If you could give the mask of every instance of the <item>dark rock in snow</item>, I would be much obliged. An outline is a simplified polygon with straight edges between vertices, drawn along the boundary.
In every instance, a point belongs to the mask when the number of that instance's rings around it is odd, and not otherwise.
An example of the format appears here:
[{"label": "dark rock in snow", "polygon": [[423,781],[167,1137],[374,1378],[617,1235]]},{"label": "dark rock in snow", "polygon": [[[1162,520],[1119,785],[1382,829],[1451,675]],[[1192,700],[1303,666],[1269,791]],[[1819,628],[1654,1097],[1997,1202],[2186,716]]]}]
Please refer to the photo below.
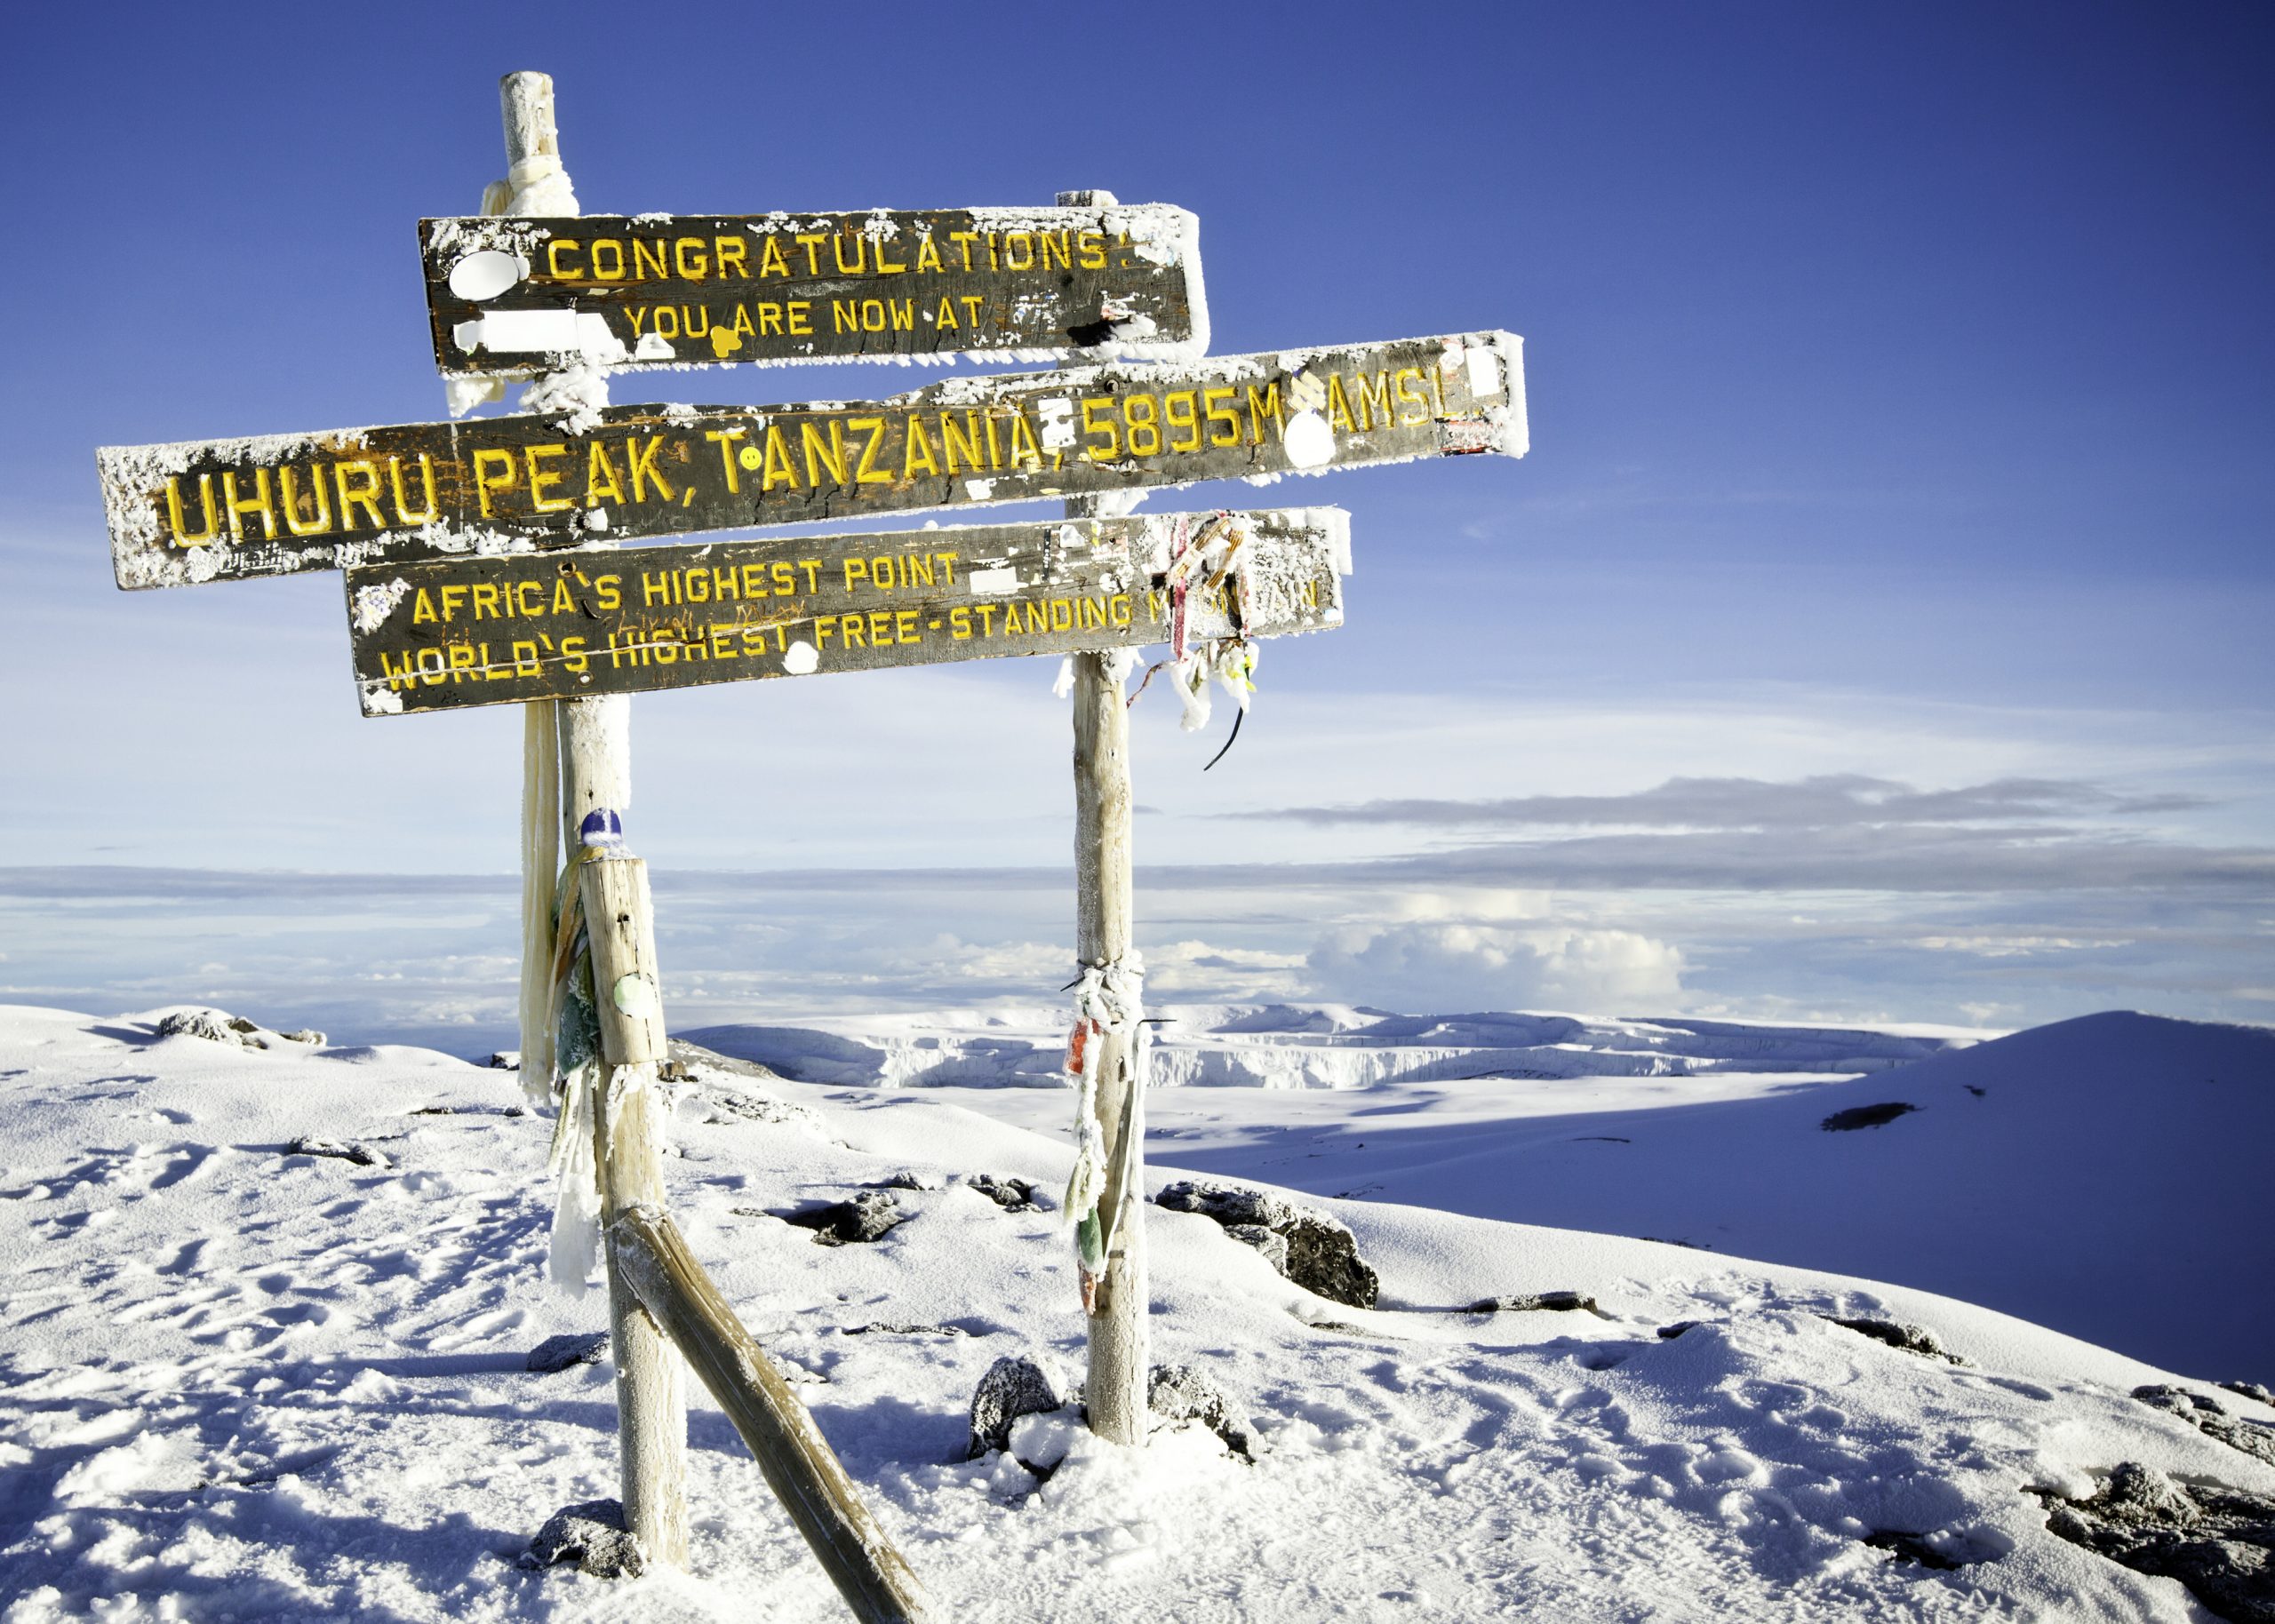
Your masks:
[{"label": "dark rock in snow", "polygon": [[2275,1498],[2217,1486],[2177,1485],[2155,1469],[2124,1461],[2094,1496],[2076,1502],[2048,1495],[2048,1531],[2135,1571],[2177,1580],[2209,1611],[2233,1624],[2275,1624]]},{"label": "dark rock in snow", "polygon": [[233,1016],[215,1008],[178,1010],[162,1018],[155,1030],[157,1037],[190,1036],[246,1049],[270,1048],[269,1039],[315,1047],[324,1045],[325,1034],[310,1029],[289,1032],[272,1032],[245,1017]]},{"label": "dark rock in snow", "polygon": [[578,1365],[596,1363],[606,1351],[610,1339],[607,1333],[566,1333],[547,1338],[525,1357],[525,1369],[537,1373],[557,1373]]},{"label": "dark rock in snow", "polygon": [[898,1200],[887,1190],[862,1190],[848,1200],[772,1214],[790,1223],[816,1230],[816,1243],[831,1246],[873,1243],[912,1215],[900,1210]]},{"label": "dark rock in snow", "polygon": [[1936,1570],[1956,1570],[1961,1564],[1930,1545],[1920,1535],[1896,1530],[1875,1530],[1866,1535],[1864,1541],[1866,1545],[1888,1550],[1899,1559]]},{"label": "dark rock in snow", "polygon": [[949,1324],[922,1324],[895,1322],[875,1322],[866,1325],[842,1327],[842,1334],[851,1335],[878,1333],[899,1335],[935,1335],[947,1337],[967,1336],[970,1333],[964,1326]]},{"label": "dark rock in snow", "polygon": [[938,1174],[918,1173],[912,1170],[902,1170],[890,1174],[882,1182],[880,1188],[921,1192],[936,1191],[945,1188],[945,1181]]},{"label": "dark rock in snow", "polygon": [[1585,1311],[1606,1318],[1594,1298],[1575,1291],[1560,1290],[1544,1293],[1511,1294],[1481,1300],[1470,1305],[1466,1311],[1476,1314],[1533,1311]]},{"label": "dark rock in snow", "polygon": [[977,1459],[988,1453],[1008,1449],[1012,1424],[1021,1416],[1059,1410],[1072,1400],[1060,1393],[1042,1368],[1026,1357],[1006,1355],[996,1358],[978,1383],[971,1404],[967,1459]]},{"label": "dark rock in snow", "polygon": [[2245,1381],[2236,1381],[2219,1383],[2223,1389],[2271,1406],[2275,1406],[2275,1393],[2263,1384]]},{"label": "dark rock in snow", "polygon": [[1206,1215],[1230,1231],[1256,1226],[1283,1240],[1288,1253],[1283,1263],[1267,1251],[1279,1272],[1292,1282],[1324,1298],[1354,1307],[1374,1308],[1379,1294],[1379,1280],[1374,1270],[1360,1258],[1351,1230],[1331,1216],[1258,1191],[1196,1181],[1179,1181],[1166,1187],[1155,1199],[1163,1208]]},{"label": "dark rock in snow", "polygon": [[1006,1175],[980,1174],[970,1175],[963,1182],[1007,1212],[1018,1213],[1037,1210],[1036,1187],[1033,1182]]},{"label": "dark rock in snow", "polygon": [[1287,1237],[1257,1222],[1224,1225],[1225,1234],[1260,1252],[1274,1270],[1284,1277],[1289,1273],[1290,1251]]},{"label": "dark rock in snow", "polygon": [[1822,1314],[1816,1317],[1896,1349],[1928,1357],[1943,1359],[1954,1365],[1964,1365],[1968,1361],[1944,1349],[1931,1331],[1919,1325],[1866,1317],[1847,1317]]},{"label": "dark rock in snow", "polygon": [[1155,1365],[1149,1373],[1147,1406],[1154,1420],[1173,1424],[1197,1422],[1215,1433],[1233,1453],[1246,1460],[1254,1461],[1251,1434],[1237,1419],[1221,1390],[1202,1373],[1189,1365]]},{"label": "dark rock in snow", "polygon": [[610,1498],[571,1505],[550,1517],[517,1564],[521,1568],[535,1570],[570,1563],[595,1578],[638,1577],[644,1568],[644,1556],[636,1540],[626,1529],[620,1502]]},{"label": "dark rock in snow", "polygon": [[1850,1131],[1883,1126],[1921,1108],[1909,1103],[1891,1102],[1865,1106],[1851,1107],[1832,1113],[1823,1119],[1820,1128],[1828,1132]]},{"label": "dark rock in snow", "polygon": [[260,1029],[252,1022],[213,1009],[179,1010],[162,1018],[156,1029],[157,1037],[190,1036],[237,1047],[259,1047],[249,1039]]},{"label": "dark rock in snow", "polygon": [[2184,1420],[2210,1437],[2271,1465],[2275,1465],[2275,1429],[2233,1416],[2216,1400],[2175,1385],[2151,1384],[2133,1389],[2132,1396],[2137,1400]]},{"label": "dark rock in snow", "polygon": [[390,1168],[392,1164],[384,1154],[360,1142],[339,1142],[308,1136],[300,1136],[291,1141],[285,1147],[286,1153],[343,1159],[356,1165],[381,1169]]},{"label": "dark rock in snow", "polygon": [[492,1052],[483,1063],[488,1068],[519,1071],[521,1063],[521,1055],[519,1050]]}]

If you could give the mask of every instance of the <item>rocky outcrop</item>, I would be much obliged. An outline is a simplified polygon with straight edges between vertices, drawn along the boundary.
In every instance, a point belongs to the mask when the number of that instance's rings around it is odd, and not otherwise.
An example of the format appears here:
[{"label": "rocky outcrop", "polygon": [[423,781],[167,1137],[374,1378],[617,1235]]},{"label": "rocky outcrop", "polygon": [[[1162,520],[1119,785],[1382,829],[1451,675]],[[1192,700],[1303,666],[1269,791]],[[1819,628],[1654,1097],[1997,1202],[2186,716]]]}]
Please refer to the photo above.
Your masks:
[{"label": "rocky outcrop", "polygon": [[1359,1256],[1354,1238],[1348,1227],[1328,1214],[1259,1191],[1201,1181],[1180,1181],[1165,1187],[1155,1200],[1164,1209],[1198,1214],[1214,1220],[1233,1238],[1257,1248],[1284,1278],[1323,1298],[1352,1307],[1373,1308],[1380,1294],[1377,1273]]},{"label": "rocky outcrop", "polygon": [[1009,1448],[1012,1425],[1024,1415],[1051,1413],[1066,1406],[1074,1396],[1062,1394],[1050,1375],[1037,1364],[1025,1357],[1006,1355],[995,1359],[977,1385],[970,1406],[967,1459],[977,1459],[987,1453]]},{"label": "rocky outcrop", "polygon": [[2275,1624],[2275,1499],[2216,1485],[2183,1485],[2147,1465],[2124,1461],[2094,1496],[2077,1502],[2049,1496],[2048,1528],[2053,1533],[2140,1572],[2174,1579],[2186,1586],[2207,1609],[2232,1624]]},{"label": "rocky outcrop", "polygon": [[874,1243],[912,1215],[901,1210],[896,1198],[886,1190],[861,1190],[848,1200],[774,1213],[786,1222],[814,1230],[817,1244],[830,1246]]},{"label": "rocky outcrop", "polygon": [[527,1551],[517,1559],[519,1566],[531,1570],[571,1564],[588,1575],[603,1578],[638,1577],[645,1566],[641,1547],[626,1528],[620,1501],[611,1499],[578,1503],[561,1509],[547,1521]]}]

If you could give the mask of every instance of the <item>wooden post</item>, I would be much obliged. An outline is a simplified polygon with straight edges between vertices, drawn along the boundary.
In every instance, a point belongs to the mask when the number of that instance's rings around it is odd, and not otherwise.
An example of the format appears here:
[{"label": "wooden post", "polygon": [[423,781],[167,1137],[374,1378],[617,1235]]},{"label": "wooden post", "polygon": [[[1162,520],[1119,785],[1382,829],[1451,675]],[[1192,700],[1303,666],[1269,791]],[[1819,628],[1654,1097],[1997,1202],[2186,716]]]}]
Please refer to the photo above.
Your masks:
[{"label": "wooden post", "polygon": [[662,1206],[643,1205],[621,1208],[608,1230],[611,1262],[707,1387],[752,1451],[764,1476],[858,1619],[880,1624],[914,1624],[934,1616],[930,1598],[909,1566],[870,1515],[813,1419],[731,1310]]},{"label": "wooden post", "polygon": [[[1107,1175],[1098,1210],[1112,1236],[1089,1319],[1085,1405],[1091,1430],[1116,1445],[1144,1445],[1147,1437],[1148,1289],[1144,1228],[1143,1160],[1144,1101],[1132,1068],[1138,1035],[1133,1030],[1106,1042],[1098,1064],[1094,1109],[1105,1140]],[[1076,796],[1077,955],[1082,967],[1112,967],[1133,958],[1132,805],[1127,703],[1117,654],[1077,653],[1074,657],[1074,771]],[[1135,492],[1108,509],[1112,498],[1074,498],[1065,506],[1070,519],[1134,506]],[[1110,192],[1059,193],[1062,206],[1110,206],[1117,201]],[[1118,1176],[1127,1135],[1129,1178]]]},{"label": "wooden post", "polygon": [[[605,1066],[595,1114],[595,1154],[605,1228],[627,1206],[661,1205],[664,1190],[656,1127],[662,1111],[655,1068],[668,1056],[645,863],[626,855],[600,855],[583,864],[581,888]],[[656,1321],[643,1309],[611,1248],[608,1257],[609,1302],[619,1417],[619,1456],[625,1523],[651,1562],[683,1569],[687,1563],[686,1415],[682,1365]],[[568,706],[572,712],[606,701],[577,701]]]},{"label": "wooden post", "polygon": [[[663,1190],[655,1124],[652,1065],[667,1057],[645,866],[627,859],[587,864],[582,888],[605,1065],[595,1114],[595,1158],[605,1223],[619,1205],[661,1201]],[[523,1061],[552,1066],[551,1031],[531,1043],[531,1013],[551,1010],[551,912],[557,871],[531,872],[551,842],[533,832],[540,821],[551,831],[546,756],[552,754],[565,845],[573,849],[587,816],[604,812],[613,832],[630,800],[629,700],[617,697],[531,706],[525,718]],[[619,1406],[621,1497],[626,1524],[651,1563],[684,1568],[688,1557],[683,1373],[673,1351],[623,1283],[611,1258],[609,1299]],[[553,83],[548,75],[521,71],[502,77],[499,90],[509,176],[484,196],[484,212],[573,216],[579,211],[560,158]],[[646,1001],[627,1008],[625,995],[643,987]],[[532,976],[547,977],[542,994],[531,995]],[[547,947],[531,955],[528,944],[541,938]]]},{"label": "wooden post", "polygon": [[[539,1101],[550,1095],[555,1059],[552,973],[556,888],[563,851],[555,833],[560,801],[557,704],[550,700],[530,703],[523,712],[523,785],[522,811],[523,948],[519,1006],[520,1073],[526,1094]],[[559,159],[556,116],[550,76],[524,72],[507,76],[500,81],[500,107],[510,179],[487,187],[482,204],[484,214],[503,214],[514,207],[514,172],[526,173],[530,159]]]}]

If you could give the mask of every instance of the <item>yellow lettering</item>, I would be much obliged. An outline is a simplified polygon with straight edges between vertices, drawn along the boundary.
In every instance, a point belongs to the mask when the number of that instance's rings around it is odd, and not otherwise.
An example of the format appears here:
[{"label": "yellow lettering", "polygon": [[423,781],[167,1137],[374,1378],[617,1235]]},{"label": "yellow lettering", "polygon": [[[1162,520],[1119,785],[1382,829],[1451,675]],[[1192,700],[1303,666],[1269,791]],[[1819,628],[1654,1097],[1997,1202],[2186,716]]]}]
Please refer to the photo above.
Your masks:
[{"label": "yellow lettering", "polygon": [[1262,425],[1267,414],[1284,436],[1285,425],[1279,382],[1275,380],[1260,390],[1254,384],[1247,386],[1247,408],[1249,419],[1249,444],[1259,446],[1264,443]]},{"label": "yellow lettering", "polygon": [[627,437],[626,442],[632,483],[632,500],[638,503],[646,500],[645,484],[651,480],[664,501],[675,500],[675,495],[656,466],[656,459],[660,450],[662,436],[650,436],[643,449],[635,438]]},{"label": "yellow lettering", "polygon": [[632,265],[634,279],[642,281],[667,279],[669,275],[664,244],[661,241],[635,239],[632,243]]},{"label": "yellow lettering", "polygon": [[[513,489],[519,478],[517,461],[510,450],[497,448],[477,449],[473,455],[473,475],[478,497],[479,512],[483,517],[493,516],[492,494]],[[344,474],[341,480],[343,527],[348,523]]]},{"label": "yellow lettering", "polygon": [[1120,435],[1110,416],[1101,416],[1101,412],[1110,414],[1115,404],[1114,397],[1109,396],[1085,397],[1082,403],[1082,429],[1085,434],[1104,434],[1104,447],[1095,444],[1085,446],[1085,453],[1093,461],[1101,463],[1114,460],[1119,457],[1121,443]]},{"label": "yellow lettering", "polygon": [[846,426],[856,431],[868,430],[868,438],[862,450],[855,473],[855,483],[892,483],[892,477],[888,471],[874,469],[874,465],[885,439],[885,423],[882,418],[869,417],[847,420]]},{"label": "yellow lettering", "polygon": [[549,497],[546,493],[548,489],[562,482],[564,474],[542,467],[541,458],[566,457],[569,449],[563,442],[525,447],[525,456],[531,503],[534,511],[543,513],[564,511],[575,506],[573,498],[563,497]]},{"label": "yellow lettering", "polygon": [[931,235],[928,232],[920,238],[915,267],[918,271],[943,272],[944,267]]},{"label": "yellow lettering", "polygon": [[843,436],[844,423],[833,418],[828,424],[829,432],[826,442],[814,423],[806,421],[800,424],[802,445],[809,485],[818,487],[821,484],[820,468],[826,466],[840,485],[849,482]]},{"label": "yellow lettering", "polygon": [[[605,281],[624,280],[625,269],[623,245],[619,241],[611,239],[595,240],[589,250],[592,274],[595,278]],[[603,266],[603,258],[604,250],[608,257],[608,263]]]},{"label": "yellow lettering", "polygon": [[[387,528],[377,506],[382,481],[375,463],[367,458],[337,462],[334,470],[343,530],[353,529],[352,506],[362,506],[374,531]],[[351,491],[348,480],[351,471],[359,477],[359,488]],[[506,459],[510,472],[512,462],[511,452],[499,452]],[[489,512],[485,502],[483,513]]]},{"label": "yellow lettering", "polygon": [[616,467],[603,442],[596,440],[590,443],[588,457],[587,486],[585,500],[587,506],[597,506],[603,491],[609,499],[620,503],[624,498]]},{"label": "yellow lettering", "polygon": [[759,274],[761,277],[774,275],[788,278],[791,273],[782,252],[778,239],[770,234],[765,237],[762,249]]},{"label": "yellow lettering", "polygon": [[1414,426],[1428,420],[1430,414],[1428,401],[1417,386],[1423,376],[1417,368],[1407,367],[1398,370],[1394,378],[1396,398],[1401,405],[1413,407],[1412,414],[1401,411],[1397,420],[1401,426]]},{"label": "yellow lettering", "polygon": [[307,537],[323,533],[332,529],[329,486],[320,471],[312,471],[309,482],[314,514],[309,522],[303,526],[299,515],[300,504],[293,482],[293,471],[288,464],[278,468],[280,492],[285,526],[292,536]]},{"label": "yellow lettering", "polygon": [[219,521],[213,503],[212,477],[210,474],[199,475],[199,487],[204,518],[204,527],[202,532],[195,536],[187,534],[183,520],[179,476],[170,477],[168,482],[168,510],[175,545],[184,547],[208,545],[218,536]]},{"label": "yellow lettering", "polygon": [[749,280],[746,260],[747,243],[739,237],[717,236],[713,239],[714,254],[718,278],[727,280],[731,266],[733,275],[743,280]]},{"label": "yellow lettering", "polygon": [[435,521],[438,510],[431,454],[421,453],[419,458],[426,503],[423,511],[412,512],[408,502],[400,458],[391,455],[388,459],[390,482],[397,521],[408,525],[427,524]]},{"label": "yellow lettering", "polygon": [[801,489],[785,437],[779,426],[770,424],[766,431],[761,493],[772,490],[778,482],[792,490]]},{"label": "yellow lettering", "polygon": [[1042,463],[1041,450],[1023,410],[1014,406],[1010,418],[1010,436],[1009,466],[1016,471],[1023,457],[1039,469]]},{"label": "yellow lettering", "polygon": [[739,484],[735,442],[743,439],[746,432],[743,428],[706,432],[705,438],[719,445],[722,459],[722,466],[730,496],[739,492]]},{"label": "yellow lettering", "polygon": [[1354,380],[1361,421],[1360,428],[1390,427],[1394,420],[1391,404],[1391,375],[1386,370],[1374,374],[1371,386],[1366,374],[1358,374]]},{"label": "yellow lettering", "polygon": [[940,471],[933,455],[930,441],[920,418],[912,414],[907,420],[904,446],[904,464],[901,477],[905,480],[911,478],[920,470],[936,476]]},{"label": "yellow lettering", "polygon": [[552,240],[547,247],[547,273],[553,278],[564,281],[579,279],[583,275],[581,268],[572,267],[564,268],[560,259],[563,251],[576,251],[580,248],[578,240],[563,237]]},{"label": "yellow lettering", "polygon": [[[247,514],[258,513],[260,516],[264,538],[275,538],[277,524],[272,500],[269,470],[257,467],[255,496],[249,499],[240,499],[237,494],[236,477],[235,472],[225,472],[222,476],[225,509],[234,538],[242,543],[245,536],[243,519]],[[379,528],[375,515],[374,528]]]}]

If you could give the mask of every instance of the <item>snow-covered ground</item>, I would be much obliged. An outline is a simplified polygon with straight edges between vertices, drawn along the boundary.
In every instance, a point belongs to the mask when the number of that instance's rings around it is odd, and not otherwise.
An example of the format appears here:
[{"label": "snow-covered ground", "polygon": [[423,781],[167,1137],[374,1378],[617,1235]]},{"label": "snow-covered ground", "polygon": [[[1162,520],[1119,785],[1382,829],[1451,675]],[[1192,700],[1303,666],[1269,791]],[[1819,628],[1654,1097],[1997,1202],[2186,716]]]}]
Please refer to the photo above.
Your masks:
[{"label": "snow-covered ground", "polygon": [[[2215,1153],[2263,1146],[2267,1071],[2209,1075],[2193,1099],[2173,1079],[2259,1054],[2265,1034],[2155,1023],[2062,1028],[1947,1053],[1967,1033],[1846,1034],[1827,1047],[1724,1055],[1734,1032],[1685,1024],[1494,1020],[1392,1033],[1405,1050],[1521,1052],[1576,1043],[1680,1062],[1603,1079],[1530,1066],[1527,1111],[1493,1111],[1458,1065],[1322,1063],[1338,1088],[1156,1091],[1155,1184],[1181,1165],[1255,1172],[1291,1190],[1381,1183],[1372,1199],[1313,1200],[1348,1222],[1384,1284],[1372,1311],[1311,1297],[1202,1216],[1152,1211],[1154,1357],[1204,1369],[1252,1420],[1265,1445],[1250,1466],[1198,1429],[1159,1436],[1142,1457],[1080,1438],[1047,1483],[1005,1457],[961,1461],[971,1388],[1001,1353],[1078,1365],[1082,1328],[1066,1240],[1050,1213],[1009,1213],[956,1180],[970,1173],[1062,1178],[1064,1095],[1022,1089],[888,1089],[706,1074],[676,1110],[671,1198],[695,1248],[785,1372],[954,1619],[2200,1619],[2184,1591],[2055,1539],[2032,1487],[2080,1495],[2120,1460],[2268,1493],[2275,1469],[2128,1395],[2167,1373],[2087,1342],[1930,1293],[1696,1249],[1439,1211],[1476,1186],[1458,1148],[1513,1155],[1512,1182],[1545,1182],[1555,1101],[1607,1100],[1634,1125],[1720,1111],[1784,1136],[1791,1107],[1834,1157],[1882,1156],[1923,1130],[1973,1178],[2039,1175],[2010,1158],[2034,1142],[2047,1165],[2133,1145],[2161,1110]],[[608,1582],[511,1564],[554,1509],[614,1493],[613,1400],[605,1365],[531,1374],[523,1355],[546,1335],[600,1326],[601,1302],[546,1291],[545,1122],[519,1113],[515,1077],[425,1050],[156,1039],[153,1015],[103,1020],[25,1007],[0,1010],[0,1079],[10,1122],[0,1176],[0,1608],[11,1624],[52,1618],[837,1619],[842,1611],[719,1413],[698,1394],[692,1416],[696,1573]],[[826,1247],[766,1211],[906,1174],[907,1221],[874,1245]],[[2146,1221],[2179,1184],[2105,1186],[2089,1160],[2043,1233],[2050,1263],[2072,1221],[2105,1200]],[[1819,1316],[1888,1317],[1928,1326],[1964,1365],[1897,1350]],[[1593,1177],[1636,1199],[1670,1166],[1639,1131]],[[1921,1106],[1884,1127],[1829,1135],[1814,1126],[1851,1092]],[[1564,1289],[1590,1294],[1599,1311],[1464,1313],[1481,1296]],[[2008,1091],[2028,1124],[1977,1156],[1944,1119],[2000,1111]],[[2157,1079],[2146,1110],[2112,1118],[2099,1055]],[[2168,1257],[2141,1245],[2101,1260],[2107,1291],[2133,1291]],[[1365,1175],[1265,1161],[1326,1132]],[[1814,1067],[1893,1057],[1904,1043],[1929,1056],[1909,1071],[1825,1083]],[[287,1151],[303,1134],[363,1144],[384,1166]],[[1800,1206],[1737,1202],[1750,1244]],[[1897,1533],[1960,1565],[1938,1571],[1865,1541]],[[1041,1133],[970,1103],[1032,1105]],[[2264,1423],[2275,1411],[2221,1393],[2230,1414]],[[2263,1293],[2264,1267],[2228,1280],[2230,1297]],[[2032,1055],[2049,1068],[2034,1104],[2023,1075]],[[1378,1126],[1407,1149],[1369,1163]],[[1721,1169],[1734,1195],[1758,1174]]]},{"label": "snow-covered ground", "polygon": [[[2207,1379],[2275,1380],[2275,1295],[2254,1285],[2275,1277],[2275,1226],[2268,1222],[2268,1148],[2275,1145],[2275,1031],[2110,1012],[2006,1037],[1946,1028],[1845,1030],[1691,1021],[1593,1021],[1543,1015],[1371,1016],[1335,1006],[1168,1008],[1153,1071],[1158,1083],[1257,1082],[1267,1088],[1156,1088],[1150,1099],[1149,1157],[1185,1167],[1261,1178],[1314,1194],[1410,1203],[1479,1216],[1655,1238],[1912,1285],[1997,1308]],[[813,1028],[728,1027],[691,1034],[698,1042],[818,1082],[933,1083],[971,1109],[1047,1133],[1064,1130],[1069,1112],[1055,1095],[989,1085],[1049,1082],[1060,1059],[1046,1011],[817,1023]],[[1834,1112],[1883,1104],[1916,1108],[1877,1127],[1826,1132]]]}]

